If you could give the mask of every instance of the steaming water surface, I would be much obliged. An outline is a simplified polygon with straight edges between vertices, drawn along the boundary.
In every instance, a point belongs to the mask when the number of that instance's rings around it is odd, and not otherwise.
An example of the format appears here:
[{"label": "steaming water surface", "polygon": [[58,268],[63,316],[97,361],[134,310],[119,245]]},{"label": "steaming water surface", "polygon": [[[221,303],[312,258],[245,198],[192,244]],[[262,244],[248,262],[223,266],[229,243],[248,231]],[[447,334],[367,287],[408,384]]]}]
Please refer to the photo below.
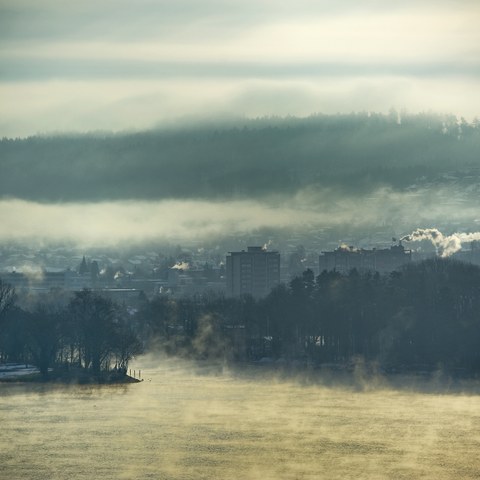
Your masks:
[{"label": "steaming water surface", "polygon": [[236,479],[382,479],[387,478],[476,479],[480,478],[480,397],[475,393],[424,393],[410,389],[370,388],[363,389],[301,382],[294,379],[275,379],[268,373],[255,371],[250,375],[182,366],[164,361],[159,367],[144,370],[144,383],[119,386],[44,386],[0,385],[0,479],[7,479]]}]

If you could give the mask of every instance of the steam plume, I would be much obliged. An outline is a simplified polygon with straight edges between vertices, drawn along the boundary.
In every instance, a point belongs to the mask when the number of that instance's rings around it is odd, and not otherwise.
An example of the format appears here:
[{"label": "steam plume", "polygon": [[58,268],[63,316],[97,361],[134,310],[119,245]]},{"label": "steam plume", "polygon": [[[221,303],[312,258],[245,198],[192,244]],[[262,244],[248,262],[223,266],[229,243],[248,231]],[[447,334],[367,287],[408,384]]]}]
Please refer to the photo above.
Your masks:
[{"label": "steam plume", "polygon": [[173,266],[170,268],[184,271],[182,270],[188,270],[190,267],[189,263],[185,262],[178,262]]},{"label": "steam plume", "polygon": [[268,249],[272,244],[273,243],[271,239],[269,239],[268,242],[263,245],[262,249],[265,251],[269,250]]},{"label": "steam plume", "polygon": [[451,235],[445,236],[437,228],[430,228],[428,229],[418,229],[412,232],[412,233],[401,238],[402,241],[413,242],[428,240],[435,246],[438,254],[442,257],[447,257],[462,249],[462,243],[476,241],[480,240],[480,232],[466,233],[454,233]]}]

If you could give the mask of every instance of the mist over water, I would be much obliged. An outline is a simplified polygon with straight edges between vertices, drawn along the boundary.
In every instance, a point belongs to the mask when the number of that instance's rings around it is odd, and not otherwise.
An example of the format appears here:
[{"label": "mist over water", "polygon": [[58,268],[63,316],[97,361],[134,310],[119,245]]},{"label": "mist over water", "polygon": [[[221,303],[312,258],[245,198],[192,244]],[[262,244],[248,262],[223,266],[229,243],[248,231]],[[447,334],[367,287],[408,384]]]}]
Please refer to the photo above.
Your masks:
[{"label": "mist over water", "polygon": [[31,479],[149,479],[259,479],[305,479],[394,478],[477,479],[480,471],[480,401],[478,383],[468,382],[453,391],[444,383],[431,384],[432,388],[390,387],[385,379],[367,379],[357,374],[338,384],[329,379],[312,381],[292,376],[279,376],[262,369],[238,372],[219,367],[210,368],[163,360],[138,363],[135,368],[142,368],[143,383],[124,386],[44,386],[0,385],[0,417],[2,428],[0,443],[0,478]]}]

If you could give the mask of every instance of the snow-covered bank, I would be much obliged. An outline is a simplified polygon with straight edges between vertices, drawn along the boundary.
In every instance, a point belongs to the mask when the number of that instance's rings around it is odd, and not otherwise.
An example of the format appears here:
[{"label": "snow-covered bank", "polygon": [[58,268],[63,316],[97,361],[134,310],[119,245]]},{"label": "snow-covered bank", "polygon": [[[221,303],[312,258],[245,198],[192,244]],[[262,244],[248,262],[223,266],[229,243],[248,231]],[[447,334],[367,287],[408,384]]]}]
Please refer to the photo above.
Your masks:
[{"label": "snow-covered bank", "polygon": [[9,363],[5,364],[0,364],[0,379],[9,378],[35,373],[39,372],[38,368],[31,365],[20,364],[16,363]]}]

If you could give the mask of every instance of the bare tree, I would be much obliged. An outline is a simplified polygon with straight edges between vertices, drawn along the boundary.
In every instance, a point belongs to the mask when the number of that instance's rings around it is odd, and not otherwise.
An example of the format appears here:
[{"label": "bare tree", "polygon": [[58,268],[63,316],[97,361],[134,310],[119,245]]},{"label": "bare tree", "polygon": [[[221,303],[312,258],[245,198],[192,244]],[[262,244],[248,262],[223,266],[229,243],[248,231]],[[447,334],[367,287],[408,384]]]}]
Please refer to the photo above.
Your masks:
[{"label": "bare tree", "polygon": [[0,321],[3,316],[13,305],[16,299],[15,289],[9,284],[4,282],[0,279]]},{"label": "bare tree", "polygon": [[26,326],[27,336],[27,347],[32,357],[34,365],[37,365],[43,377],[47,377],[49,368],[52,367],[56,360],[57,354],[60,348],[62,337],[61,327],[63,318],[62,311],[53,304],[38,303],[32,313],[28,312]]},{"label": "bare tree", "polygon": [[123,321],[117,325],[115,337],[115,346],[114,350],[117,366],[117,367],[126,372],[128,368],[128,364],[131,359],[137,355],[143,352],[143,346],[134,331]]},{"label": "bare tree", "polygon": [[69,306],[69,312],[73,319],[77,334],[79,355],[84,367],[98,374],[103,367],[108,369],[111,358],[116,358],[117,365],[126,371],[127,364],[131,358],[142,351],[142,346],[133,330],[122,316],[119,306],[109,299],[105,298],[90,290],[84,290],[76,293]]}]

